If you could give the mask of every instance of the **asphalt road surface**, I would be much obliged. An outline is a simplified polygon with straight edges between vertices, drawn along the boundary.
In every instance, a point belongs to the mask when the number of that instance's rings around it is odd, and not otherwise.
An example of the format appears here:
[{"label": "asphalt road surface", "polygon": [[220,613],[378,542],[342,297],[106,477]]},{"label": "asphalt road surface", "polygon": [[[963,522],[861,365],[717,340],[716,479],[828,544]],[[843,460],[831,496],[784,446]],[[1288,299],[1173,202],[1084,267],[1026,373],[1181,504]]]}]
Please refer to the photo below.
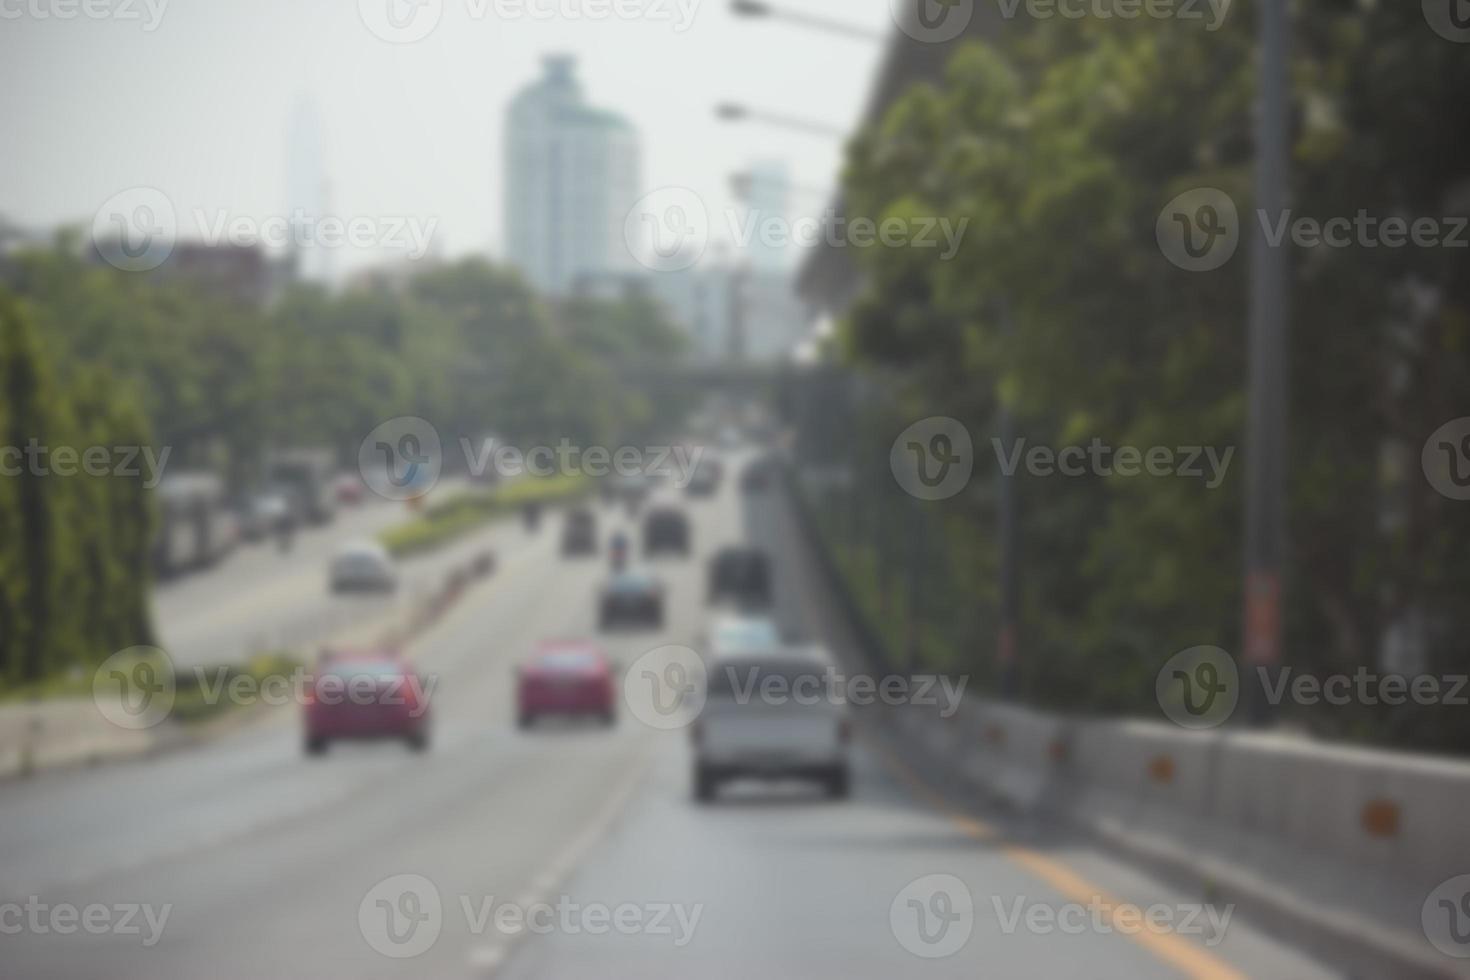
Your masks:
[{"label": "asphalt road surface", "polygon": [[[438,677],[432,750],[419,756],[394,743],[334,746],[324,758],[305,758],[293,709],[204,747],[88,771],[61,772],[0,785],[0,976],[24,978],[502,977],[531,978],[873,977],[1314,978],[1333,975],[1236,917],[1210,920],[1197,902],[1082,842],[1046,839],[956,808],[916,775],[902,748],[859,726],[852,799],[835,803],[799,786],[738,786],[712,806],[692,801],[685,732],[653,730],[625,711],[615,728],[550,724],[525,733],[514,728],[513,666],[542,637],[591,635],[602,560],[564,561],[555,554],[556,517],[532,538],[510,525],[498,575],[474,589],[414,650],[422,670]],[[777,493],[742,500],[729,480],[718,499],[690,502],[697,556],[654,563],[671,590],[665,631],[608,636],[609,651],[624,665],[665,643],[690,644],[704,623],[703,560],[721,544],[754,538],[776,553],[782,626],[809,639],[829,636],[821,601],[785,502]],[[1173,933],[1141,932],[1095,909],[1124,901],[1176,917]],[[603,535],[626,518],[604,509]]]},{"label": "asphalt road surface", "polygon": [[[300,529],[289,551],[280,551],[274,539],[242,545],[217,565],[164,582],[154,591],[153,612],[160,643],[179,668],[239,662],[253,652],[311,647],[336,632],[382,610],[384,603],[406,605],[439,585],[452,568],[464,563],[471,552],[488,547],[505,557],[521,549],[525,536],[513,521],[501,522],[443,549],[400,561],[401,586],[391,599],[375,595],[333,595],[328,588],[328,565],[336,550],[350,541],[374,538],[379,532],[415,517],[402,502],[382,500],[366,490],[362,505],[340,507],[333,523]],[[464,480],[445,480],[429,494],[430,503],[468,490]]]}]

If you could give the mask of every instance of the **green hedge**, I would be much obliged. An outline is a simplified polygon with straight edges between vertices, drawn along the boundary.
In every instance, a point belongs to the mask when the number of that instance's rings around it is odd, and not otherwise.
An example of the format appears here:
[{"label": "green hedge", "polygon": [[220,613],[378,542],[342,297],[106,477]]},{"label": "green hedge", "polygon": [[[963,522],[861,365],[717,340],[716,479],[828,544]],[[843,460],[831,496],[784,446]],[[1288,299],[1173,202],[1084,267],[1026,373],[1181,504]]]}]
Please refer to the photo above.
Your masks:
[{"label": "green hedge", "polygon": [[525,480],[492,489],[465,492],[429,507],[420,518],[387,530],[378,535],[380,541],[396,558],[437,548],[498,517],[532,502],[551,504],[578,498],[588,493],[593,487],[584,475]]}]

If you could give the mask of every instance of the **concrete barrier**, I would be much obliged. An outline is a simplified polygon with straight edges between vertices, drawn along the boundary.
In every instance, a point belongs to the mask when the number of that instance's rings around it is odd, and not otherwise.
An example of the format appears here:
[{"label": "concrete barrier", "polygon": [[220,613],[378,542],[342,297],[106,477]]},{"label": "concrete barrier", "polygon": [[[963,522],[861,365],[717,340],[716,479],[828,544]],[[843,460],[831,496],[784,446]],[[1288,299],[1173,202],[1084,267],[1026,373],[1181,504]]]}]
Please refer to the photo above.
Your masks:
[{"label": "concrete barrier", "polygon": [[1070,719],[1010,704],[968,697],[951,719],[942,722],[931,713],[905,711],[898,729],[926,751],[951,758],[955,771],[985,795],[1020,810],[1038,809],[1069,819],[1144,863],[1183,878],[1217,898],[1255,910],[1262,926],[1337,963],[1349,964],[1363,976],[1470,978],[1470,961],[1449,958],[1430,946],[1419,927],[1419,908],[1439,882],[1470,870],[1470,763],[1319,743],[1292,736],[1239,731],[1192,731],[1142,720]]},{"label": "concrete barrier", "polygon": [[1280,735],[1233,732],[1224,737],[1215,814],[1228,827],[1352,864],[1367,872],[1391,875],[1426,889],[1454,874],[1470,872],[1470,763],[1397,752],[1321,744]]},{"label": "concrete barrier", "polygon": [[[1261,926],[1339,966],[1351,977],[1470,978],[1470,959],[1451,957],[1430,945],[1420,916],[1436,885],[1470,870],[1470,762],[1317,742],[1300,736],[1229,729],[1189,730],[1161,721],[1067,717],[970,695],[949,720],[929,711],[887,709],[871,716],[985,795],[1019,809],[1045,810],[1094,834],[1131,858],[1217,900],[1237,904]],[[829,588],[840,626],[857,639],[845,651],[868,665],[896,664],[854,599],[800,502],[796,513]]]}]

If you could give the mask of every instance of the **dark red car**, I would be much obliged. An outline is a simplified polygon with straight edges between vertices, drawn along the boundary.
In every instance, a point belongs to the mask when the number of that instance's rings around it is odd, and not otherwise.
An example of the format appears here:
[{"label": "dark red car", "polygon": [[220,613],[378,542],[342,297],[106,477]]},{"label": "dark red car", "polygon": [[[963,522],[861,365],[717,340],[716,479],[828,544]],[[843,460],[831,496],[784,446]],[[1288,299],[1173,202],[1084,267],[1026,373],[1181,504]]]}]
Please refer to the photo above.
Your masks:
[{"label": "dark red car", "polygon": [[308,754],[322,754],[331,741],[340,739],[399,738],[417,752],[429,747],[429,689],[407,661],[394,650],[367,651],[323,654],[304,692],[304,747]]},{"label": "dark red car", "polygon": [[356,505],[363,502],[363,485],[359,477],[352,475],[343,475],[335,481],[335,495],[338,502],[347,505]]},{"label": "dark red car", "polygon": [[528,728],[542,715],[589,716],[597,718],[607,726],[615,722],[616,681],[612,662],[598,645],[589,641],[564,640],[544,642],[518,670],[517,713],[519,727]]}]

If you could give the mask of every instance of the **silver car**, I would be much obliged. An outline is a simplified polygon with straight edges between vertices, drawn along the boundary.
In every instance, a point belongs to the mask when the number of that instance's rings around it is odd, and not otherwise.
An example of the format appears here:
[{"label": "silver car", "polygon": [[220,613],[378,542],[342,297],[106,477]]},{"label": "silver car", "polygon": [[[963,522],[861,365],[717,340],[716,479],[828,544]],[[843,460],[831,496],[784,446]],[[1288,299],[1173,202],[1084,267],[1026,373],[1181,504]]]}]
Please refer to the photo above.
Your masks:
[{"label": "silver car", "polygon": [[363,540],[352,542],[340,548],[331,560],[329,572],[330,587],[332,592],[396,592],[399,583],[398,574],[392,558],[384,547],[376,542]]},{"label": "silver car", "polygon": [[765,653],[745,653],[715,659],[708,670],[706,703],[691,730],[694,753],[694,796],[701,801],[713,801],[723,783],[740,779],[799,779],[819,782],[831,798],[845,798],[849,791],[850,720],[843,699],[833,696],[830,662],[805,651],[784,651]]}]

